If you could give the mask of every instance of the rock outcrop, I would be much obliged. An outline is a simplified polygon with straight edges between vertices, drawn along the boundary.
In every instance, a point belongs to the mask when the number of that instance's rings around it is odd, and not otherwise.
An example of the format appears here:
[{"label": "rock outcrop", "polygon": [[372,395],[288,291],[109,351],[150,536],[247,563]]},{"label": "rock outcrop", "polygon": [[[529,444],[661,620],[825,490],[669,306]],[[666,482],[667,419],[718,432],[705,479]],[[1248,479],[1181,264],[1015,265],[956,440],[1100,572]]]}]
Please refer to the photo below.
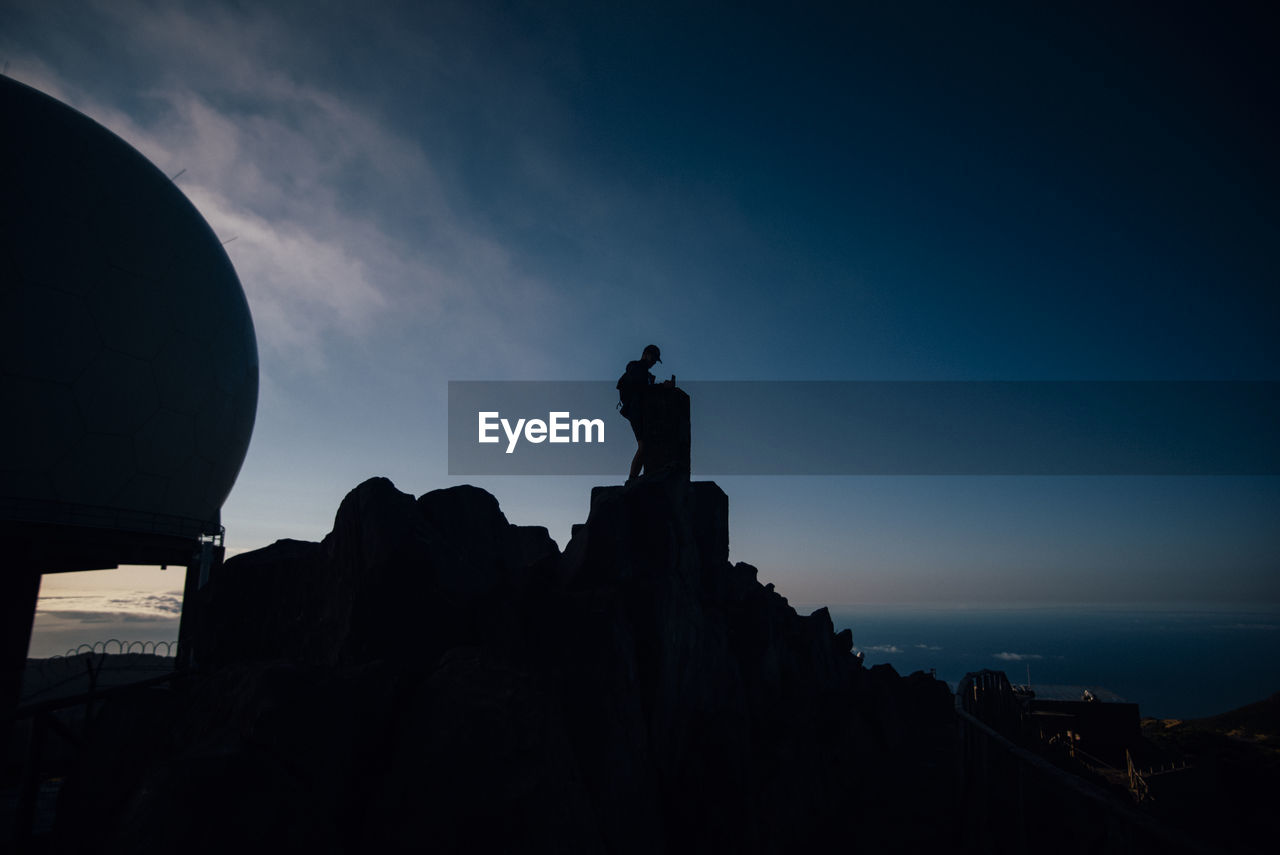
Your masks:
[{"label": "rock outcrop", "polygon": [[901,678],[888,665],[866,670],[824,609],[802,617],[748,565],[728,561],[728,499],[715,483],[693,483],[675,469],[623,486],[593,489],[589,516],[561,554],[544,529],[511,525],[490,493],[464,485],[412,498],[383,478],[370,479],[347,494],[323,543],[282,542],[229,560],[202,592],[194,655],[200,674],[175,691],[123,699],[104,712],[99,739],[63,792],[58,834],[61,845],[140,851],[224,851],[251,837],[267,845],[337,852],[389,850],[654,853],[694,851],[789,852],[832,842],[869,851],[912,851],[944,843],[951,827],[955,767],[951,693],[926,674]]}]

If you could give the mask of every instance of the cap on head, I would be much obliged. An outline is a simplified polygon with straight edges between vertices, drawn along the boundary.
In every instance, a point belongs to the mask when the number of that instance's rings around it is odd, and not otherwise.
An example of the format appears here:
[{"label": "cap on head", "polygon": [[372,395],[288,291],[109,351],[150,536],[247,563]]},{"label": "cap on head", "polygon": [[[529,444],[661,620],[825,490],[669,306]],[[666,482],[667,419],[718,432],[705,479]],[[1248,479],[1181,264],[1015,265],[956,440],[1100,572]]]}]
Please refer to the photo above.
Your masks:
[{"label": "cap on head", "polygon": [[660,351],[657,345],[651,344],[643,348],[642,357],[646,355],[652,354],[655,362],[661,363]]}]

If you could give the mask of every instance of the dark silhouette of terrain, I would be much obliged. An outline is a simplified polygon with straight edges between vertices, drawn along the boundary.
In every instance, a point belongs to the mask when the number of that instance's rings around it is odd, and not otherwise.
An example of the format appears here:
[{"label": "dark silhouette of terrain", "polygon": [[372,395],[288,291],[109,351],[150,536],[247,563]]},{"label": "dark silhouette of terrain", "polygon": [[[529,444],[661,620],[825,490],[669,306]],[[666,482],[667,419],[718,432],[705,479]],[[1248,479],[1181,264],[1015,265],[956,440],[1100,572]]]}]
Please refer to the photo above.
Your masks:
[{"label": "dark silhouette of terrain", "polygon": [[1143,719],[1144,766],[1172,770],[1151,776],[1151,813],[1169,824],[1229,851],[1270,851],[1280,836],[1280,820],[1275,809],[1280,792],[1280,692],[1262,701],[1208,718],[1188,720]]},{"label": "dark silhouette of terrain", "polygon": [[952,698],[945,685],[921,673],[902,678],[889,665],[863,669],[848,630],[836,634],[826,609],[802,617],[748,565],[728,561],[728,498],[717,485],[671,471],[592,491],[590,515],[561,553],[543,528],[511,525],[490,493],[467,485],[437,490],[416,499],[379,477],[360,484],[341,502],[332,531],[320,544],[286,540],[230,560],[199,594],[193,651],[199,675],[170,690],[116,697],[104,709],[82,766],[63,787],[55,831],[56,848],[67,851],[224,852],[245,845],[326,852],[401,850],[559,852],[791,852],[833,843],[862,851],[918,851],[945,845],[955,826],[957,763]]}]

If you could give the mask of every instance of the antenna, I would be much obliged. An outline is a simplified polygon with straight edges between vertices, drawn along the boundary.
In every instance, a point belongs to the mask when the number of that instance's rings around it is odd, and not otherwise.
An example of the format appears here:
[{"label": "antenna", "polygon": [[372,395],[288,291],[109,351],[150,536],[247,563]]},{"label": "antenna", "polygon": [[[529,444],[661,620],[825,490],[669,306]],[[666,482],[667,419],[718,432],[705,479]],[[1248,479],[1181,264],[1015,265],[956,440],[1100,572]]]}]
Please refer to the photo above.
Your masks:
[{"label": "antenna", "polygon": [[1028,689],[1032,688],[1031,687],[1030,668],[1029,663],[1026,663],[1026,684]]},{"label": "antenna", "polygon": [[171,181],[175,181],[183,174],[188,170],[184,166],[184,168],[170,178]]},{"label": "antenna", "polygon": [[224,246],[234,241],[239,237],[236,235],[222,242],[223,247]]}]

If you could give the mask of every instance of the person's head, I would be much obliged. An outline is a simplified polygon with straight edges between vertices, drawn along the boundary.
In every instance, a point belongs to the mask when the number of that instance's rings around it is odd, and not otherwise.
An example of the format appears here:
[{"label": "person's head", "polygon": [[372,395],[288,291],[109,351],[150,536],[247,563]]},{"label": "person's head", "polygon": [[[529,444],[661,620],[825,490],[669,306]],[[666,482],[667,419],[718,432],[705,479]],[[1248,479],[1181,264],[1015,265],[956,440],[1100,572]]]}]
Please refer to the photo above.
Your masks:
[{"label": "person's head", "polygon": [[661,362],[660,353],[658,346],[651,344],[644,348],[642,355],[642,360],[649,366]]}]

